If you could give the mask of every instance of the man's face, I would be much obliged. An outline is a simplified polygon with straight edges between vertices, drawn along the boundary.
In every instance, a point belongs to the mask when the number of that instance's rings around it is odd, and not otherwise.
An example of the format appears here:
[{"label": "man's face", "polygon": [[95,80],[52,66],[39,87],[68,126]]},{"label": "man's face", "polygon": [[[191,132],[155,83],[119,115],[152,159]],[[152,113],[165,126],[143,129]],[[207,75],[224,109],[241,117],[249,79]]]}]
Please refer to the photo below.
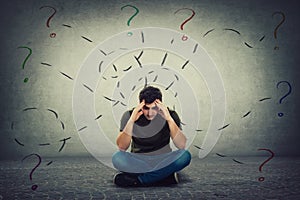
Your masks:
[{"label": "man's face", "polygon": [[153,120],[158,113],[158,108],[154,102],[153,103],[147,104],[145,104],[145,107],[144,105],[142,109],[144,116],[147,118],[145,119],[152,120]]}]

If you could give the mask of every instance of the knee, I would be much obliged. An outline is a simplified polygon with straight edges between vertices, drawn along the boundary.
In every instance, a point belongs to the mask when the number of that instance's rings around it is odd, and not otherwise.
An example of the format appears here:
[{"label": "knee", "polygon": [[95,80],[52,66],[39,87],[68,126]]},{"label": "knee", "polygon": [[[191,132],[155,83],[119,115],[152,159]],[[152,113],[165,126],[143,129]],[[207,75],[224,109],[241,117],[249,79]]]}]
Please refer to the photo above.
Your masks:
[{"label": "knee", "polygon": [[191,160],[191,154],[188,150],[184,150],[184,151],[181,157],[187,162],[187,166],[190,162]]},{"label": "knee", "polygon": [[181,151],[180,154],[179,158],[176,161],[176,165],[183,167],[181,168],[185,167],[190,164],[191,159],[191,155],[189,151],[187,150],[179,150]]},{"label": "knee", "polygon": [[117,152],[115,152],[112,157],[112,162],[114,167],[119,168],[120,164],[121,166],[123,162],[124,164],[124,157],[125,159],[124,153],[126,152],[119,151]]}]

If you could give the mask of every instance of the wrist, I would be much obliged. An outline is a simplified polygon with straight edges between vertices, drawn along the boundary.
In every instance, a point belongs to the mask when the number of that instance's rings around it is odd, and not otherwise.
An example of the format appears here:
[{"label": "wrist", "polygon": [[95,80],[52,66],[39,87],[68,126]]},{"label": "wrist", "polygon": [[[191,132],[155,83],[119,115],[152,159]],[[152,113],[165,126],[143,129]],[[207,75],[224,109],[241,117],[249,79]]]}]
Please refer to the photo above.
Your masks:
[{"label": "wrist", "polygon": [[169,122],[174,122],[173,118],[170,116],[166,118],[166,121]]}]

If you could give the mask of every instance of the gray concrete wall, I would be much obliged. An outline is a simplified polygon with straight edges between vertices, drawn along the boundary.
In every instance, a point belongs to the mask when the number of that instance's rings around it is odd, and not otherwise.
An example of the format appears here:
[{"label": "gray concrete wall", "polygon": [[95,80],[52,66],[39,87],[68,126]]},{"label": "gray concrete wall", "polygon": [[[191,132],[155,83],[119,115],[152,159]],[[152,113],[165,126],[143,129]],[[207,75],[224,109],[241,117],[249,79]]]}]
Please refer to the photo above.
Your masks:
[{"label": "gray concrete wall", "polygon": [[[98,44],[121,32],[147,27],[156,27],[167,28],[189,36],[205,49],[215,64],[223,81],[226,98],[226,114],[222,125],[231,124],[224,129],[212,152],[227,155],[261,155],[257,148],[269,148],[277,155],[299,155],[299,96],[298,92],[299,82],[299,8],[297,1],[250,0],[246,1],[231,0],[217,1],[95,1],[42,1],[34,0],[22,1],[12,0],[1,3],[1,82],[0,159],[8,159],[22,156],[32,153],[38,153],[43,156],[83,156],[89,154],[82,143],[76,126],[73,119],[72,98],[76,78],[85,59]],[[189,148],[194,156],[199,152],[193,145],[202,146],[213,113],[219,110],[211,110],[210,93],[205,86],[205,78],[188,71],[181,76],[189,82],[201,109],[199,131]],[[118,121],[105,118],[105,113],[111,113],[112,108],[111,104],[101,103],[99,99],[103,100],[104,90],[108,92],[116,89],[116,83],[105,82],[95,91],[96,106],[96,114],[103,114],[100,125],[112,143],[118,131]],[[164,54],[158,48],[143,56],[144,62],[160,62]],[[189,97],[184,97],[178,102],[167,101],[171,95],[166,92],[166,104],[171,107],[175,104],[183,108]],[[195,16],[180,31],[180,26],[191,14],[190,10],[175,11],[182,8],[189,8],[195,10]],[[128,27],[127,22],[135,11],[132,7],[120,8],[129,4],[134,6],[140,10]],[[272,17],[273,12],[282,12],[286,19],[279,27],[274,38],[274,31],[284,16],[277,13]],[[127,109],[135,105],[137,90],[131,97]],[[47,27],[47,20],[54,10],[49,7],[40,8],[44,6],[50,6],[56,9],[56,13],[49,21],[49,27]],[[291,93],[285,97],[289,89],[287,82],[291,85]],[[283,117],[277,117],[279,112],[285,113]],[[195,105],[188,105],[188,109],[193,110]],[[49,37],[51,33],[57,33],[54,38]],[[22,82],[28,76],[28,82]],[[93,148],[104,148],[99,145]],[[274,50],[275,45],[280,48]],[[70,76],[73,80],[62,74]],[[284,81],[275,87],[280,81]],[[30,49],[32,53],[29,57]],[[106,75],[110,75],[107,70]],[[265,98],[269,99],[258,101]]]}]

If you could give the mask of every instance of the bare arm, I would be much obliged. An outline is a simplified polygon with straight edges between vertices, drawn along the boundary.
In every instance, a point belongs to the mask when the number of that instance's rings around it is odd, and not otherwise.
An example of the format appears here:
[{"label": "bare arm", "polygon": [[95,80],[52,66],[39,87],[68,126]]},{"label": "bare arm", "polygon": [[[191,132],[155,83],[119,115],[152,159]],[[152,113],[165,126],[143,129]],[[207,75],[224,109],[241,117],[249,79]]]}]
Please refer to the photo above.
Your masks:
[{"label": "bare arm", "polygon": [[186,145],[186,138],[182,131],[179,128],[175,122],[172,117],[171,118],[167,120],[168,126],[169,124],[170,134],[172,139],[175,145],[178,149],[184,149]]},{"label": "bare arm", "polygon": [[124,151],[126,151],[128,148],[131,142],[132,136],[132,131],[134,122],[130,121],[130,119],[129,119],[123,131],[120,131],[117,137],[116,141],[117,147],[118,145],[119,150]]},{"label": "bare arm", "polygon": [[132,136],[133,127],[134,123],[143,113],[141,110],[141,109],[145,104],[145,102],[143,101],[134,109],[125,127],[118,135],[116,141],[117,147],[118,145],[119,150],[124,151],[126,151],[128,148],[131,142]]},{"label": "bare arm", "polygon": [[184,149],[186,145],[186,137],[177,125],[174,120],[171,116],[166,106],[162,104],[163,103],[159,100],[156,100],[156,104],[159,108],[160,110],[160,114],[164,117],[168,124],[170,131],[170,135],[175,145],[178,149]]}]

